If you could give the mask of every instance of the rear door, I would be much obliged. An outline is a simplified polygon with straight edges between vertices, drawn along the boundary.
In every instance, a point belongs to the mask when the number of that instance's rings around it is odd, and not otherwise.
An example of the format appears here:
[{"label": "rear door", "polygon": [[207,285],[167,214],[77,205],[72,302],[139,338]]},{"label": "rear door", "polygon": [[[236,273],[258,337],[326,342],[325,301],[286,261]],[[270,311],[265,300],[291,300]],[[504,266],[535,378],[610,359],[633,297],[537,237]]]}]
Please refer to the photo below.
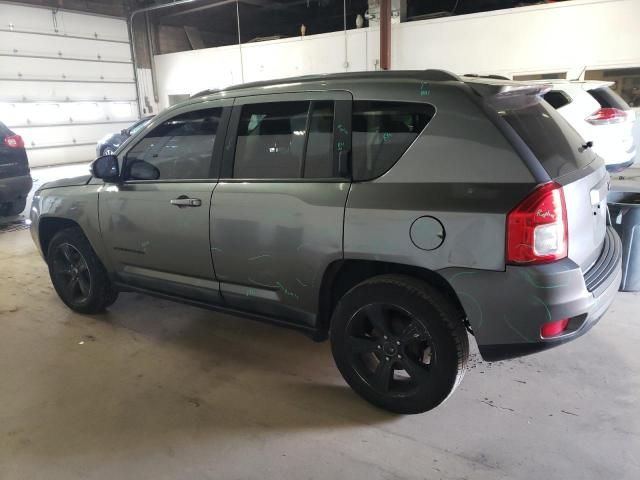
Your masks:
[{"label": "rear door", "polygon": [[214,262],[224,300],[230,305],[241,309],[278,317],[304,324],[313,324],[318,305],[318,294],[323,274],[331,262],[342,258],[344,209],[350,185],[347,162],[350,151],[350,119],[351,95],[345,92],[309,93],[252,96],[236,99],[230,126],[221,179],[214,192],[211,213],[211,234]]},{"label": "rear door", "polygon": [[[209,302],[218,302],[219,292],[211,257],[209,234],[209,214],[212,193],[217,183],[225,128],[230,111],[231,100],[207,102],[206,106],[190,106],[177,112],[157,125],[142,138],[134,141],[123,153],[122,181],[117,185],[107,185],[99,194],[100,225],[104,242],[118,278],[125,283],[139,287]],[[157,178],[149,178],[148,172],[155,169]]]}]

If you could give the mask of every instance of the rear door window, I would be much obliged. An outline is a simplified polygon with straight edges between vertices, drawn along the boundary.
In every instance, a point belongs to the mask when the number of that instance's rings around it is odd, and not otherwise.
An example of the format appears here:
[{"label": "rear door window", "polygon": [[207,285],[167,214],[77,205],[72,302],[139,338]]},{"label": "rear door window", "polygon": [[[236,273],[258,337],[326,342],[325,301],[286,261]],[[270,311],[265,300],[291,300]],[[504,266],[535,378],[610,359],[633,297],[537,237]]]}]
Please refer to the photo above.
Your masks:
[{"label": "rear door window", "polygon": [[243,105],[238,131],[233,177],[238,178],[278,178],[287,179],[300,177],[305,136],[306,121],[310,102],[306,101],[293,101]]},{"label": "rear door window", "polygon": [[333,178],[337,177],[333,146],[334,126],[334,100],[315,100],[313,101],[294,101],[248,104],[241,107],[233,169],[233,178],[262,179],[294,179]]},{"label": "rear door window", "polygon": [[588,165],[594,158],[593,150],[581,147],[586,141],[546,102],[541,101],[540,97],[525,95],[519,95],[496,101],[493,104],[500,116],[511,126],[531,150],[551,177],[555,178]]},{"label": "rear door window", "polygon": [[404,153],[427,125],[435,113],[435,108],[431,104],[402,102],[368,101],[353,101],[352,131],[352,154],[353,176],[355,181],[369,180],[378,177],[390,169]]}]

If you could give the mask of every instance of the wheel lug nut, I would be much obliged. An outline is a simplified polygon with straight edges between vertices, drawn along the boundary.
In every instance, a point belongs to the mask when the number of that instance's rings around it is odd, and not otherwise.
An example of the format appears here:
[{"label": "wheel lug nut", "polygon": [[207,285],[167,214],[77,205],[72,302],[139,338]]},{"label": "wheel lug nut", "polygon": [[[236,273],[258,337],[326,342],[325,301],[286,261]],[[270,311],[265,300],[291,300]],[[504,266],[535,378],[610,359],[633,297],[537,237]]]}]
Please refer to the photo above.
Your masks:
[{"label": "wheel lug nut", "polygon": [[385,360],[388,361],[389,361],[389,357],[385,357]]},{"label": "wheel lug nut", "polygon": [[402,344],[401,343],[400,341],[396,341],[396,343],[398,346]]},{"label": "wheel lug nut", "polygon": [[397,357],[398,359],[402,359],[402,355],[398,355]]},{"label": "wheel lug nut", "polygon": [[381,349],[381,345],[377,345],[377,349]]},{"label": "wheel lug nut", "polygon": [[383,338],[386,340],[389,338],[385,335]]}]

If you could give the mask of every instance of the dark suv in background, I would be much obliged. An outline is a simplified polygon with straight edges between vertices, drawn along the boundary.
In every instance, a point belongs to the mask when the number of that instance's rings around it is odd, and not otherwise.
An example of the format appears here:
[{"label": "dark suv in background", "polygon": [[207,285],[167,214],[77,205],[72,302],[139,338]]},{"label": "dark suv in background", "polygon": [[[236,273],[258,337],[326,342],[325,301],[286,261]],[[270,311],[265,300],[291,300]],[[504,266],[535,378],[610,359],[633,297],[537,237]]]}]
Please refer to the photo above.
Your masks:
[{"label": "dark suv in background", "polygon": [[329,75],[250,84],[204,93],[162,112],[113,156],[100,157],[93,164],[93,175],[46,184],[35,195],[31,213],[33,238],[48,264],[52,282],[62,301],[80,313],[98,313],[116,301],[119,291],[137,291],[300,329],[318,340],[330,337],[337,367],[353,389],[372,403],[395,412],[416,413],[435,407],[451,394],[465,373],[469,351],[468,332],[472,333],[485,360],[504,359],[547,349],[582,335],[603,315],[615,296],[621,277],[621,241],[607,222],[608,175],[602,160],[541,96],[547,89],[494,79],[463,79],[443,71],[399,71]]},{"label": "dark suv in background", "polygon": [[22,138],[13,132],[0,121],[0,216],[12,216],[20,214],[25,208],[27,196],[32,186],[32,181],[26,152]]}]

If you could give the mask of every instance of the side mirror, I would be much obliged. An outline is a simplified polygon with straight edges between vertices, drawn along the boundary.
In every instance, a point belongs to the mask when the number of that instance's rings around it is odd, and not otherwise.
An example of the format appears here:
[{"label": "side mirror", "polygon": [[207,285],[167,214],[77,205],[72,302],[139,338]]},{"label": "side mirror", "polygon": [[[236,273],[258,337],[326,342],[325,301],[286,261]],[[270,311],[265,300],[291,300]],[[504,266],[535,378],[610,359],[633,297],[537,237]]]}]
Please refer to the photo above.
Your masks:
[{"label": "side mirror", "polygon": [[96,159],[91,165],[91,172],[94,177],[105,180],[107,182],[117,182],[119,179],[119,166],[117,157],[113,155],[105,155]]},{"label": "side mirror", "polygon": [[160,178],[160,172],[158,168],[151,164],[147,162],[140,160],[136,160],[129,164],[127,168],[128,172],[127,177],[132,180],[156,180]]}]

